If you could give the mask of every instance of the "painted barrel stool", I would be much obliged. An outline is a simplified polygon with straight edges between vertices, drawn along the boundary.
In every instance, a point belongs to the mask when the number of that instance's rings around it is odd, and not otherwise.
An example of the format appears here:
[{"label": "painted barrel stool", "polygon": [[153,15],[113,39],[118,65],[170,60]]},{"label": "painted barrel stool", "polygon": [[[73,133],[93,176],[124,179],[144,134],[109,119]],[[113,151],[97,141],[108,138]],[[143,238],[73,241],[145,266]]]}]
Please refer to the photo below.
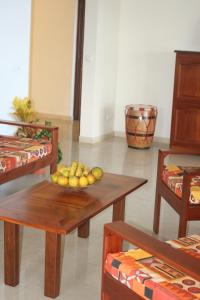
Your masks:
[{"label": "painted barrel stool", "polygon": [[151,105],[143,105],[138,104],[136,105],[127,105],[125,109],[126,127],[126,131],[127,143],[129,147],[131,147],[141,149],[146,149],[150,148],[151,145],[153,140],[156,122],[157,114],[157,109],[155,106]]}]

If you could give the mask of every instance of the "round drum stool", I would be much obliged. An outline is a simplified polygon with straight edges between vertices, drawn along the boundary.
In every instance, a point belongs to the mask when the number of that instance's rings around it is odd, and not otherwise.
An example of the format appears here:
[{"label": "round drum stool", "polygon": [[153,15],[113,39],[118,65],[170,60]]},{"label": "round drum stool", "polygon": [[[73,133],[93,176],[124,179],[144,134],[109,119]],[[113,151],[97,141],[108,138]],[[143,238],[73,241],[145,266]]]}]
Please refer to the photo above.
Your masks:
[{"label": "round drum stool", "polygon": [[128,146],[131,147],[141,149],[146,149],[150,148],[153,138],[155,129],[157,113],[157,109],[155,106],[149,105],[142,105],[138,104],[136,105],[127,105],[125,109],[126,125],[126,133]]}]

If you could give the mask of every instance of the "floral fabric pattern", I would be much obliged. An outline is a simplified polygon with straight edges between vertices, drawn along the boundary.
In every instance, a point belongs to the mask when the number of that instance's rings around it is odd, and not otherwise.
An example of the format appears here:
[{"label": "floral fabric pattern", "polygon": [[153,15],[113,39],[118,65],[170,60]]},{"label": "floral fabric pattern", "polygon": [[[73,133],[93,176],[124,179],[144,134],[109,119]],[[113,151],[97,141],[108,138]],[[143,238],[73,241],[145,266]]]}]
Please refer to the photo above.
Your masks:
[{"label": "floral fabric pattern", "polygon": [[0,136],[0,173],[4,173],[18,167],[22,166],[31,162],[39,159],[50,154],[52,150],[52,146],[51,141],[42,139],[38,140],[27,138],[10,137],[6,136]]},{"label": "floral fabric pattern", "polygon": [[[197,168],[191,167],[182,167],[174,165],[169,165],[164,168],[162,176],[163,181],[167,184],[167,185],[177,196],[181,198],[182,196],[183,176],[184,170],[191,169],[200,169],[200,167],[195,167]],[[190,194],[190,199],[189,197],[190,204],[200,204],[200,176],[194,176],[191,181]]]},{"label": "floral fabric pattern", "polygon": [[[141,249],[134,246],[134,249],[125,252],[113,253],[109,253],[106,258],[105,269],[113,277],[131,289],[145,299],[156,300],[196,300],[200,299],[200,282],[161,260],[155,257]],[[200,235],[193,235],[193,236],[167,242],[169,245],[177,249],[195,257],[199,265],[200,261]]]}]

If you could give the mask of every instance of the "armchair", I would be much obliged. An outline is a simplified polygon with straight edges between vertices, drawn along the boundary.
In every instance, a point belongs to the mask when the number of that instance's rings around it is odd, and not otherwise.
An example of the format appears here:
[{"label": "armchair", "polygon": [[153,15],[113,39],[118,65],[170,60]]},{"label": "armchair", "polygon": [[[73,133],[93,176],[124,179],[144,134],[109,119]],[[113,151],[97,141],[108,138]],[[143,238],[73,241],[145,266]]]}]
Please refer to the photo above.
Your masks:
[{"label": "armchair", "polygon": [[[200,234],[179,240],[170,241],[167,243],[160,241],[125,223],[118,221],[104,226],[104,239],[103,250],[102,273],[102,279],[101,300],[138,300],[147,299],[162,300],[160,299],[177,300],[195,299],[199,298],[200,288],[200,265],[199,261],[200,257],[200,250],[193,251],[193,249],[200,249]],[[121,252],[123,241],[127,241],[135,246],[135,250],[129,256],[128,252]]]},{"label": "armchair", "polygon": [[193,167],[181,167],[173,165],[171,166],[165,166],[165,158],[169,155],[184,155],[188,154],[193,155],[200,155],[200,151],[193,151],[189,153],[183,150],[159,150],[158,157],[157,175],[156,192],[154,214],[154,223],[153,228],[155,233],[159,232],[160,211],[161,201],[162,196],[174,210],[179,214],[180,218],[179,224],[178,237],[182,237],[186,235],[187,225],[188,221],[196,220],[200,220],[200,166],[192,168]]}]

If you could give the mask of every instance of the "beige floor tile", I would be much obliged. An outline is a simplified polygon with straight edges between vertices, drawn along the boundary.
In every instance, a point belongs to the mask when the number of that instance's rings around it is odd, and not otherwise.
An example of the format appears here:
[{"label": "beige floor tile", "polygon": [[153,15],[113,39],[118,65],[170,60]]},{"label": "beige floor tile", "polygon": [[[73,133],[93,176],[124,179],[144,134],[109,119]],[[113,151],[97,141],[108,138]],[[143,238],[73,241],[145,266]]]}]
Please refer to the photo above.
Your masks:
[{"label": "beige floor tile", "polygon": [[[53,125],[58,125],[60,129],[59,139],[63,153],[63,163],[68,164],[74,159],[80,160],[89,166],[101,166],[105,171],[146,178],[148,179],[148,183],[127,197],[126,206],[125,218],[127,222],[153,235],[152,228],[156,176],[157,168],[157,153],[159,146],[154,145],[148,150],[139,150],[128,148],[125,139],[121,138],[111,138],[97,144],[92,145],[86,144],[79,144],[76,137],[72,138],[73,134],[76,130],[73,126],[72,122],[59,122],[53,119]],[[101,271],[101,252],[102,246],[103,224],[111,222],[112,214],[112,207],[108,209],[92,219],[90,235],[89,239],[78,239],[76,230],[69,234],[62,243],[63,256],[62,267],[61,293],[57,299],[84,300],[100,300]],[[23,231],[23,239],[21,255],[21,276],[20,285],[14,288],[5,286],[3,282],[3,224],[0,223],[0,291],[0,300],[40,300],[49,299],[43,296],[44,258],[44,232],[26,228]],[[161,221],[159,238],[165,240],[177,237],[178,221],[178,217],[174,211],[163,201],[161,213]],[[13,181],[0,186],[1,197],[5,196],[49,177],[47,167],[46,174],[42,176],[30,175]],[[178,163],[191,165],[200,164],[200,159],[197,157],[185,157],[178,157]],[[189,226],[189,233],[200,232],[200,222],[192,222]],[[170,161],[174,162],[174,156]]]}]

